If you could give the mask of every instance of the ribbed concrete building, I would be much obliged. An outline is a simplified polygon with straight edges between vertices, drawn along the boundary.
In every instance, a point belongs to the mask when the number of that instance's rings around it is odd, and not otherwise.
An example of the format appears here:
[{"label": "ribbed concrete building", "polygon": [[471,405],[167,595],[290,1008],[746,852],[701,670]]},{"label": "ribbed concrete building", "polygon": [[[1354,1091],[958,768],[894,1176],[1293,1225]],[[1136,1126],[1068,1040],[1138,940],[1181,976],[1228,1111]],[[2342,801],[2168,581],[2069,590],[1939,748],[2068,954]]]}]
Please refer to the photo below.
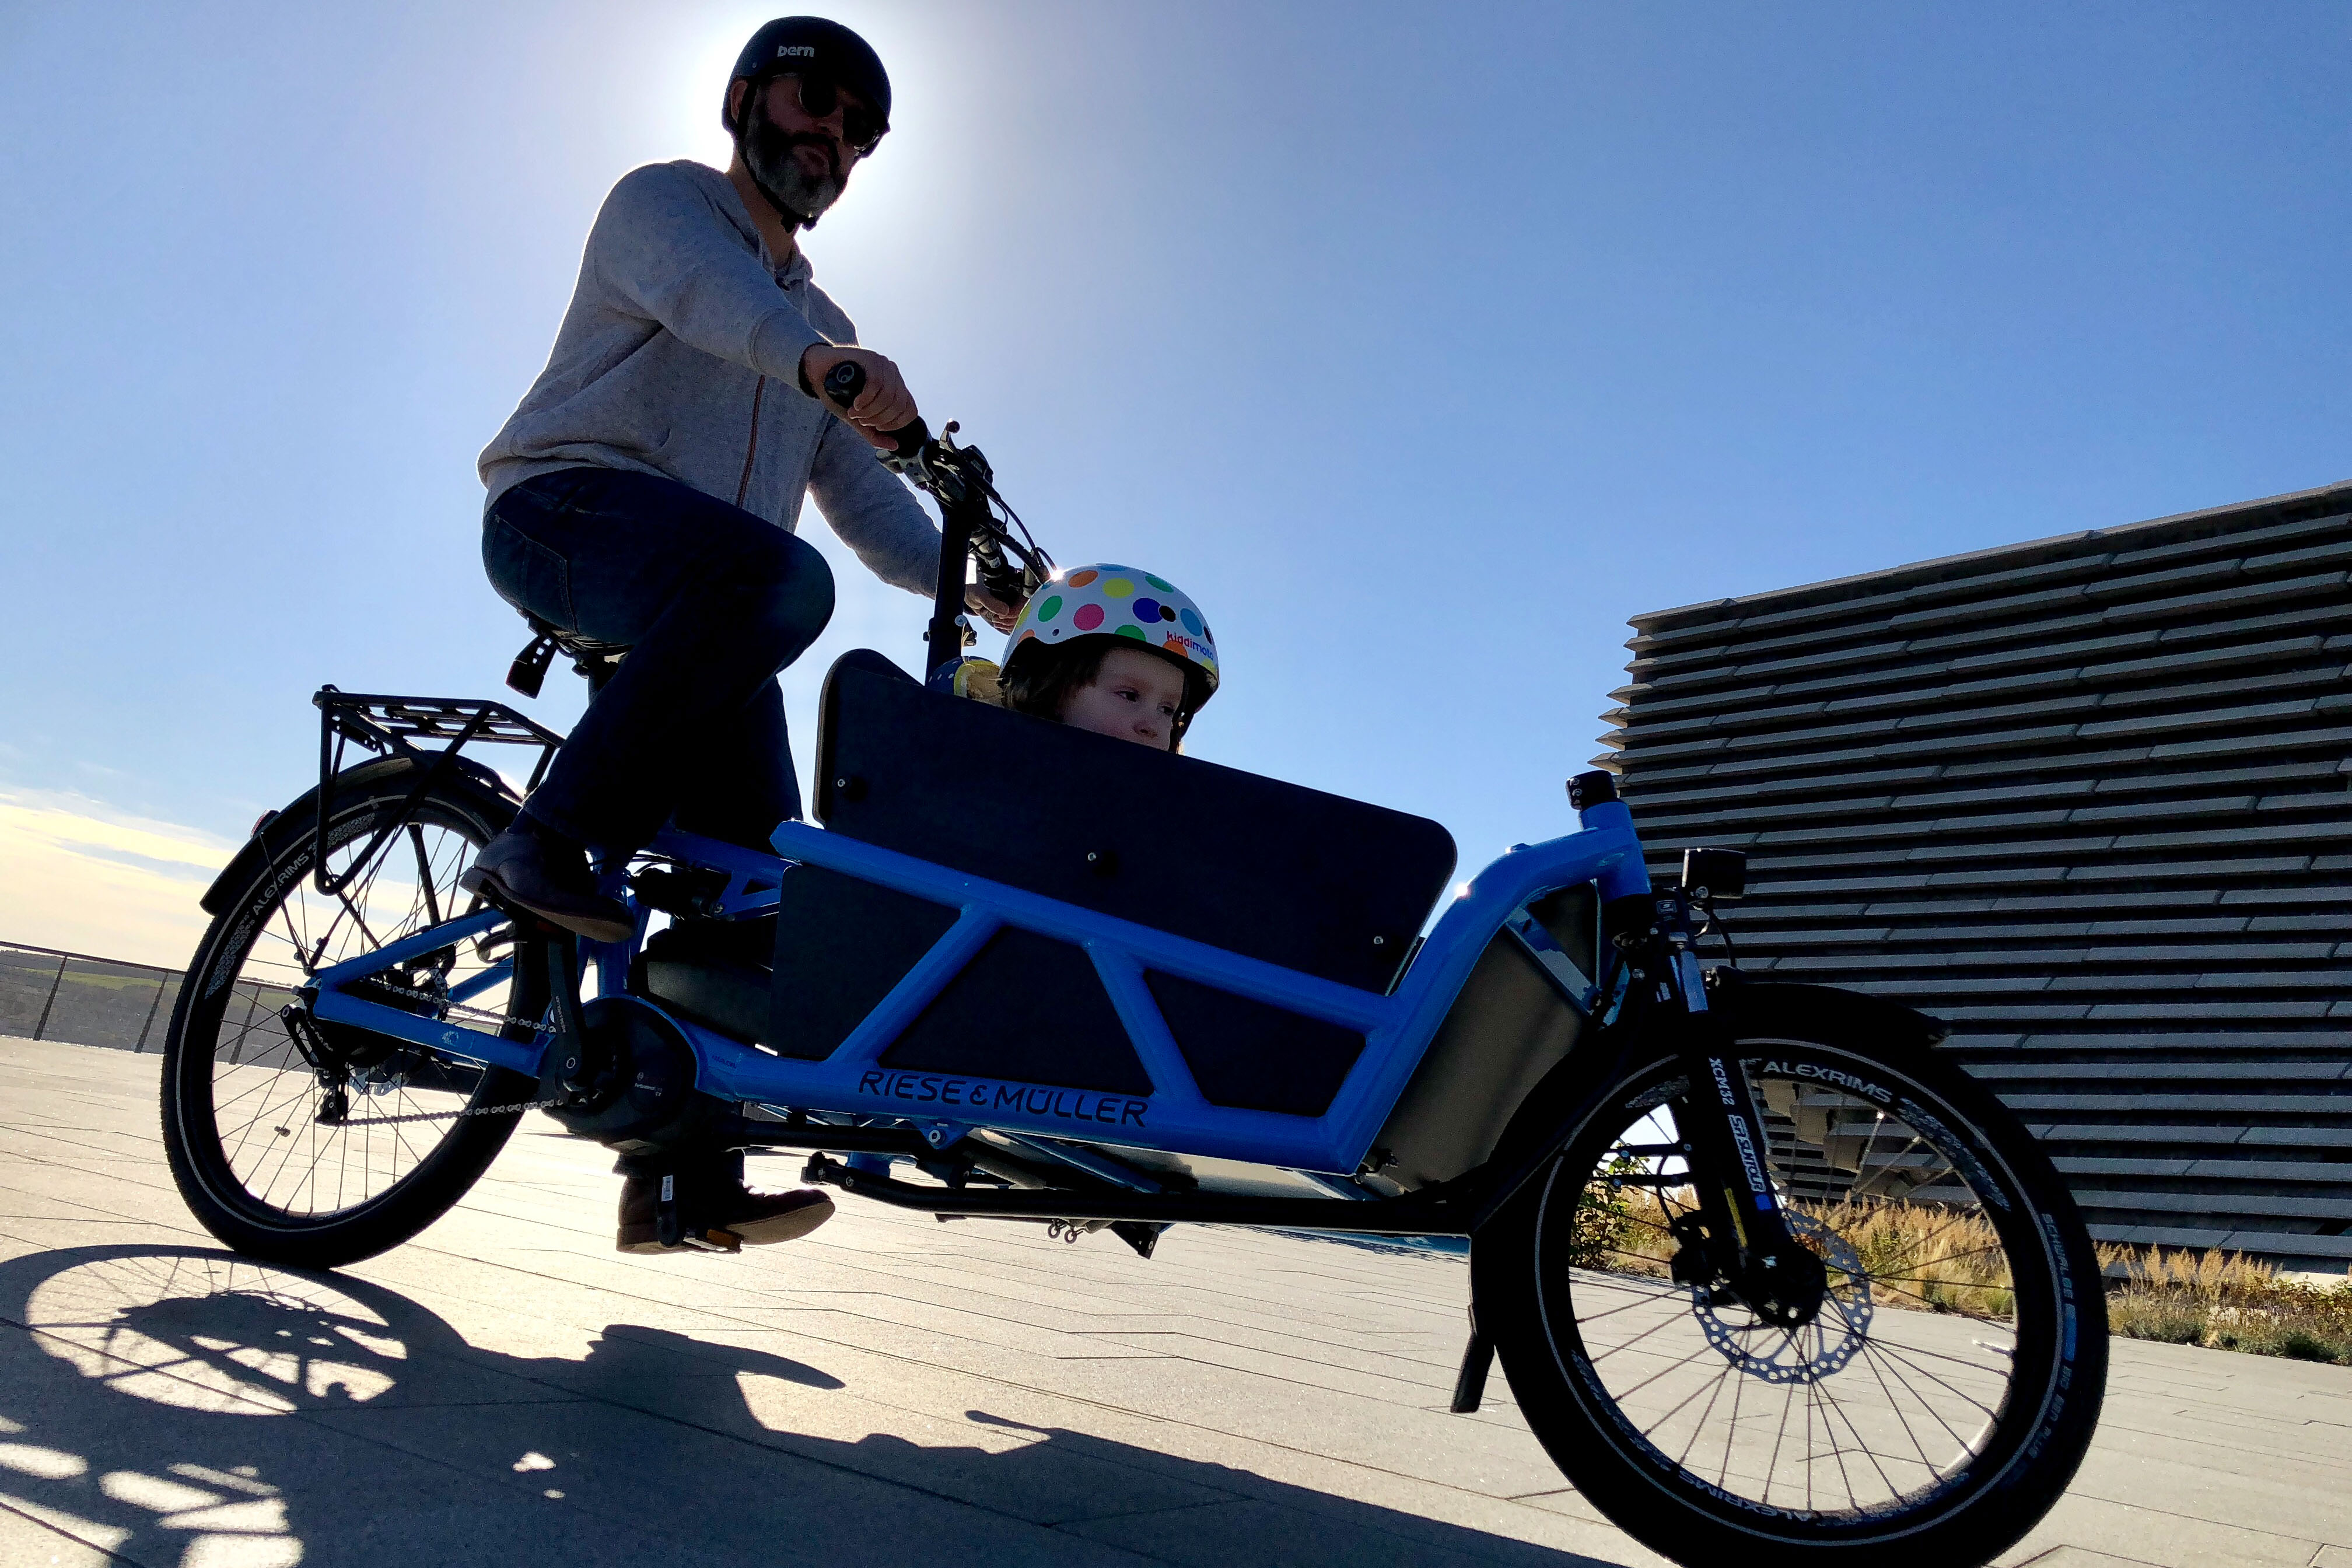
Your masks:
[{"label": "ribbed concrete building", "polygon": [[2352,1255],[2352,484],[1639,616],[1606,754],[1664,872],[1688,844],[1745,848],[1752,891],[1731,922],[1743,967],[1885,994],[1951,1021],[1951,1048],[2045,1140],[2102,1240],[2251,1251],[2295,1268],[2344,1271]]}]

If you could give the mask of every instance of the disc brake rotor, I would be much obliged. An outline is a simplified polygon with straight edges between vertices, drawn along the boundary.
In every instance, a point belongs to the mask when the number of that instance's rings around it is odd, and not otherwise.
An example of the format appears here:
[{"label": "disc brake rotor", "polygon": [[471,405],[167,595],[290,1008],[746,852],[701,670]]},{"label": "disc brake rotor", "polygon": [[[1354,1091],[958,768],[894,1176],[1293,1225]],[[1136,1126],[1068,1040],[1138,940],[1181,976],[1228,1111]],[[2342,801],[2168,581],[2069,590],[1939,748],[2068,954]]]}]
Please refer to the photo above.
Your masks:
[{"label": "disc brake rotor", "polygon": [[1692,1290],[1692,1310],[1708,1343],[1738,1371],[1769,1384],[1800,1384],[1818,1382],[1835,1374],[1865,1347],[1873,1311],[1867,1274],[1856,1250],[1824,1222],[1793,1209],[1781,1211],[1790,1235],[1821,1255],[1833,1279],[1812,1322],[1796,1330],[1768,1325],[1742,1304],[1719,1307],[1707,1303],[1704,1289]]}]

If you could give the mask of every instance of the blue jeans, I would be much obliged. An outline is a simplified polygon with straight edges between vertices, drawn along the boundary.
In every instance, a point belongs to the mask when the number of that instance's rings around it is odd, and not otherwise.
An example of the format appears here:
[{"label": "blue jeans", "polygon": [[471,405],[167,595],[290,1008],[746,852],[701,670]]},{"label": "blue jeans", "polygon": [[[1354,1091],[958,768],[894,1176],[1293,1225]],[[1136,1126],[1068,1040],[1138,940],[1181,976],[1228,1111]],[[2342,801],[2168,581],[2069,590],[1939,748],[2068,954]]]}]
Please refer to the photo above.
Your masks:
[{"label": "blue jeans", "polygon": [[559,628],[632,649],[592,700],[524,809],[559,834],[617,853],[643,847],[667,820],[686,830],[764,849],[776,824],[802,814],[777,675],[815,639],[830,618],[835,597],[831,570],[817,551],[778,527],[672,479],[584,466],[539,476],[508,489],[486,511],[483,552],[490,583],[507,601]]}]

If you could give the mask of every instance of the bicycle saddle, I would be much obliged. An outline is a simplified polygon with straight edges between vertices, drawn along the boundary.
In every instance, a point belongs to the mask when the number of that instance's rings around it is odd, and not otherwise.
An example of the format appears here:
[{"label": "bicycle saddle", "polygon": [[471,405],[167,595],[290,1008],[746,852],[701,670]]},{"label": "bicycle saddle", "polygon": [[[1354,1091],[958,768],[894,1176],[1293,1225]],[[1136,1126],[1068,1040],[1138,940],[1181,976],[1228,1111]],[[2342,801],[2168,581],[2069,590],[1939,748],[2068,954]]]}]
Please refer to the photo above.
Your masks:
[{"label": "bicycle saddle", "polygon": [[527,697],[538,697],[542,688],[545,674],[558,650],[572,659],[575,671],[597,689],[629,649],[628,646],[604,643],[558,627],[528,612],[520,612],[534,634],[533,637],[512,660],[506,681],[509,688]]}]

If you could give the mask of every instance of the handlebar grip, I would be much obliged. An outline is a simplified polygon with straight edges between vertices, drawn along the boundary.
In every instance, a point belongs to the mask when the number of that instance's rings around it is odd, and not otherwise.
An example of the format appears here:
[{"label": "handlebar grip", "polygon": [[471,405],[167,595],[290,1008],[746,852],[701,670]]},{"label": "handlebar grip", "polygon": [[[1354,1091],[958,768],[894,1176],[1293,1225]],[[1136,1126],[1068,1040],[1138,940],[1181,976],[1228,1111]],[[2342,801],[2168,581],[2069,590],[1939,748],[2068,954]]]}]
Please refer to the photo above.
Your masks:
[{"label": "handlebar grip", "polygon": [[994,560],[982,559],[978,563],[976,575],[981,584],[998,598],[1008,604],[1019,605],[1027,598],[1029,590],[1024,573],[1004,561],[1001,555]]},{"label": "handlebar grip", "polygon": [[[835,364],[824,377],[823,390],[827,398],[845,411],[864,391],[867,380],[864,367],[853,361],[845,361]],[[909,457],[931,439],[923,420],[919,416],[905,426],[883,434],[893,442],[898,454]]]}]

